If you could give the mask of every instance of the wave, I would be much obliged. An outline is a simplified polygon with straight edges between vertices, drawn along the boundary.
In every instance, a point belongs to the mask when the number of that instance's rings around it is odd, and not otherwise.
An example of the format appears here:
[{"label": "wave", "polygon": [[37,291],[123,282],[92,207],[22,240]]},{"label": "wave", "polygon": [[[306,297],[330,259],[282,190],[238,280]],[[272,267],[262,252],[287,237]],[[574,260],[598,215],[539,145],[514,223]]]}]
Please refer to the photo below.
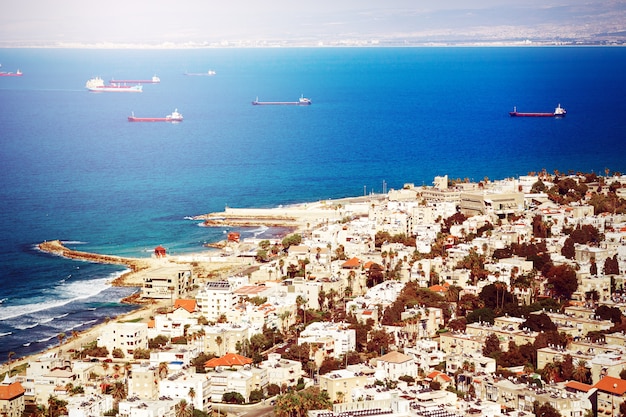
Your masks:
[{"label": "wave", "polygon": [[5,336],[10,335],[13,333],[11,332],[7,332],[3,333],[0,333],[0,337],[4,337]]},{"label": "wave", "polygon": [[51,335],[53,336],[50,336],[46,338],[40,339],[35,342],[39,343],[43,343],[51,340],[57,336],[55,335]]},{"label": "wave", "polygon": [[28,343],[25,343],[21,346],[27,347],[31,345],[31,342],[26,342]]},{"label": "wave", "polygon": [[0,304],[1,304],[8,300],[8,298],[4,298],[0,299]]},{"label": "wave", "polygon": [[26,325],[13,325],[14,328],[18,330],[25,330],[33,328],[39,325],[40,323],[37,322]]},{"label": "wave", "polygon": [[76,245],[80,245],[87,244],[87,242],[79,241],[66,240],[62,240],[61,243],[64,245],[69,245],[67,244]]},{"label": "wave", "polygon": [[266,226],[260,226],[259,228],[248,231],[246,232],[253,234],[254,237],[256,237],[264,233],[265,232],[270,228]]},{"label": "wave", "polygon": [[[127,270],[117,271],[105,277],[89,280],[71,282],[60,285],[51,289],[48,300],[43,301],[38,300],[28,304],[20,305],[4,306],[0,311],[0,321],[11,319],[34,313],[48,310],[54,308],[64,306],[75,301],[86,299],[93,297],[111,287],[111,281],[129,271]],[[53,317],[41,321],[41,323],[46,323],[58,317]]]}]

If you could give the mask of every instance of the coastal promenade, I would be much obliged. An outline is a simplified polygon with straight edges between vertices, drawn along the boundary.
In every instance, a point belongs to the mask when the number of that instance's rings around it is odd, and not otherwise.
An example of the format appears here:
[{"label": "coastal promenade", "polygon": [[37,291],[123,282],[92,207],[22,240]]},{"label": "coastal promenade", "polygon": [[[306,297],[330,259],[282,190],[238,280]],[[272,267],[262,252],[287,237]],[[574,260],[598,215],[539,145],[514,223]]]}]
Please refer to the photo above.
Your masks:
[{"label": "coastal promenade", "polygon": [[351,197],[290,205],[273,208],[236,208],[226,207],[223,212],[215,212],[193,217],[194,220],[202,220],[206,226],[222,227],[227,226],[233,227],[270,226],[293,228],[296,232],[326,223],[341,220],[346,214],[347,209],[359,204],[363,205],[361,211],[366,211],[367,207],[362,204],[384,199],[387,195],[369,195],[358,197]]}]

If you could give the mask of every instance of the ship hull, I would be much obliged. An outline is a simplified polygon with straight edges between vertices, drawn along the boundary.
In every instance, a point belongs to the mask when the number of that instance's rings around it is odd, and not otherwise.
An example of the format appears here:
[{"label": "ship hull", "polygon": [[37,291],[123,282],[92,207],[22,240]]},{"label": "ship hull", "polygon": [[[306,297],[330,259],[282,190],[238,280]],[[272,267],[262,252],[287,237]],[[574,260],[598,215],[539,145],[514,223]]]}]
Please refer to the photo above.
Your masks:
[{"label": "ship hull", "polygon": [[513,117],[562,117],[566,116],[564,114],[546,113],[529,113],[513,112],[509,112],[510,116]]},{"label": "ship hull", "polygon": [[149,80],[111,80],[110,83],[113,84],[151,84],[160,83],[160,79],[159,81]]},{"label": "ship hull", "polygon": [[252,105],[281,105],[304,106],[311,105],[311,102],[262,102],[254,101],[253,100]]},{"label": "ship hull", "polygon": [[141,88],[132,87],[120,86],[119,87],[115,86],[104,86],[102,87],[97,87],[87,88],[89,91],[94,92],[142,92]]},{"label": "ship hull", "polygon": [[160,118],[155,118],[135,117],[129,116],[128,119],[129,122],[181,122],[184,120],[181,118],[166,118],[168,117]]},{"label": "ship hull", "polygon": [[20,73],[0,73],[0,77],[19,77],[23,75]]}]

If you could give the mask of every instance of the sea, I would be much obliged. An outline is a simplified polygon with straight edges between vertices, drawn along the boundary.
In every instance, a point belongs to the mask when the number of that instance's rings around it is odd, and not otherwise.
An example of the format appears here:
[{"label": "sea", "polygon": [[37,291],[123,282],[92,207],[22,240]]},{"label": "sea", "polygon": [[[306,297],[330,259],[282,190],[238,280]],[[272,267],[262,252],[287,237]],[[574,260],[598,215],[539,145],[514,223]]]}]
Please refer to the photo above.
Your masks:
[{"label": "sea", "polygon": [[[23,77],[0,77],[0,362],[43,351],[58,344],[58,335],[82,330],[135,308],[119,301],[139,289],[111,287],[111,280],[126,270],[122,267],[74,261],[40,252],[36,244],[57,238],[76,250],[146,258],[161,244],[173,255],[209,251],[204,244],[221,240],[228,229],[202,227],[190,217],[233,207],[267,207],[387,192],[407,184],[431,185],[435,176],[474,180],[510,178],[534,172],[626,172],[626,47],[480,47],[185,49],[160,50],[0,49],[0,71],[23,71]],[[145,79],[160,76],[160,84],[144,84],[142,93],[91,93],[83,87],[88,79]],[[128,123],[127,116],[163,117],[176,109],[185,116],[182,123]],[[511,118],[508,111],[550,112],[559,104],[568,110],[566,118]],[[312,106],[252,106],[251,101],[297,101],[301,94],[313,101]],[[285,231],[271,228],[242,228],[242,236],[274,237]],[[213,70],[214,76],[189,75]]]}]

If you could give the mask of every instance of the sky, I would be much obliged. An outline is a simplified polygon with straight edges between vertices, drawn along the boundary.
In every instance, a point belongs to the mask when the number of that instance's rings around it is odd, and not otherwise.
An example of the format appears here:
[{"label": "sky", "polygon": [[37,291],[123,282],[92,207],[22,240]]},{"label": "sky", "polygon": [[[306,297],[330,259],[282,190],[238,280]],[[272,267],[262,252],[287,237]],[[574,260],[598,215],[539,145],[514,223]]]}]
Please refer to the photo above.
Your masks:
[{"label": "sky", "polygon": [[22,0],[13,3],[0,14],[0,47],[10,44],[83,43],[132,43],[159,44],[210,43],[248,41],[326,41],[348,39],[451,39],[547,36],[580,36],[603,32],[615,32],[626,29],[626,3],[622,0],[381,0],[233,0],[225,1],[203,0],[109,0],[105,2],[87,3],[83,0]]}]

